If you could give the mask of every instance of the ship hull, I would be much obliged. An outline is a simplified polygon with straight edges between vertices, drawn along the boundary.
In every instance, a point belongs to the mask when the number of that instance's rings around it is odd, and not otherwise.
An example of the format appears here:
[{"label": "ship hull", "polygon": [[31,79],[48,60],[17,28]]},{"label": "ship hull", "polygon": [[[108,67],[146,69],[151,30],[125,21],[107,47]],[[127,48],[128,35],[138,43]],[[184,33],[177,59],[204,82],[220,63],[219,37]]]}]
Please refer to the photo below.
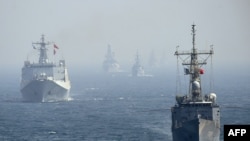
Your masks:
[{"label": "ship hull", "polygon": [[52,80],[32,80],[31,82],[24,86],[21,90],[23,101],[30,102],[50,102],[61,101],[65,101],[69,99],[69,84],[65,82],[59,82]]},{"label": "ship hull", "polygon": [[213,103],[205,102],[201,102],[203,103],[184,104],[180,106],[178,106],[172,107],[172,129],[173,141],[219,141],[220,133],[220,115],[219,106],[215,105],[210,105]]},{"label": "ship hull", "polygon": [[219,141],[219,136],[220,130],[216,125],[214,121],[210,120],[201,119],[197,118],[198,119],[193,120],[183,123],[183,126],[179,128],[175,129],[174,128],[172,132],[173,134],[173,141]]}]

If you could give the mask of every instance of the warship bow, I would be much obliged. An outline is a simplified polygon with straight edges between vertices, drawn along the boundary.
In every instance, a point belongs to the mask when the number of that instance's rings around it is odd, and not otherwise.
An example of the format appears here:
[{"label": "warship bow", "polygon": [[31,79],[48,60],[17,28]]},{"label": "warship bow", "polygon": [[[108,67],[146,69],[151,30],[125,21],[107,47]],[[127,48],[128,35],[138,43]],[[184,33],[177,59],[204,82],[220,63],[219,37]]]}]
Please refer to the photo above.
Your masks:
[{"label": "warship bow", "polygon": [[[44,37],[42,34],[41,41],[39,42],[32,43],[34,49],[38,51],[39,53],[39,58],[38,62],[35,62],[31,63],[31,61],[27,60],[24,63],[24,65],[22,69],[21,80],[20,88],[21,90],[23,101],[34,102],[45,102],[64,101],[69,99],[69,95],[70,87],[71,87],[67,69],[65,64],[65,60],[61,60],[60,59],[58,63],[55,63],[49,60],[47,52],[48,50],[47,46],[52,44],[52,42],[45,42]],[[54,50],[54,55],[56,54],[56,50],[60,48],[54,44],[53,46]]]}]

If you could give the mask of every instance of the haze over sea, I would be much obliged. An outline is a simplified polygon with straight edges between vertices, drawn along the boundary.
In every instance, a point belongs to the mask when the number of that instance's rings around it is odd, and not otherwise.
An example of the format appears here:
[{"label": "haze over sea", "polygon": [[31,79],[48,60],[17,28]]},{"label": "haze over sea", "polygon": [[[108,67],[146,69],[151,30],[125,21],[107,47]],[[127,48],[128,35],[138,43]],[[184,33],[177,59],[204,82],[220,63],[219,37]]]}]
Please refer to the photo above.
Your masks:
[{"label": "haze over sea", "polygon": [[[217,101],[221,109],[221,140],[223,140],[223,124],[250,124],[250,73],[249,57],[250,49],[250,0],[130,0],[0,0],[0,17],[1,21],[0,32],[0,135],[0,141],[168,141],[172,141],[171,126],[171,113],[170,108],[175,105],[176,85],[176,57],[173,55],[178,45],[180,50],[190,50],[192,46],[191,25],[196,23],[196,47],[200,50],[208,50],[213,45],[215,54],[213,58],[214,62],[214,91],[217,95]],[[64,102],[38,103],[28,103],[22,102],[20,88],[21,69],[25,60],[35,51],[32,46],[32,42],[40,41],[41,34],[45,34],[45,42],[54,42],[59,48],[55,54],[62,56],[66,61],[72,86],[71,91],[71,100]],[[130,72],[137,49],[140,55],[143,67],[151,54],[155,52],[156,60],[162,63],[168,69],[153,73],[154,77],[136,78],[128,77],[128,73],[124,72],[116,76],[108,76],[101,73],[101,66],[109,44],[115,53],[115,57],[123,69],[127,64]],[[206,86],[202,90],[209,92],[209,81],[201,81]],[[181,79],[182,85],[186,88],[188,79]],[[53,55],[53,45],[48,46],[48,52]],[[56,60],[55,55],[50,60]],[[91,65],[99,67],[91,68]],[[147,67],[144,72],[148,72]]]},{"label": "haze over sea", "polygon": [[[72,86],[71,93],[71,100],[66,102],[36,103],[28,103],[22,102],[19,88],[20,76],[16,75],[10,75],[2,76],[0,82],[0,140],[5,141],[25,140],[26,141],[67,141],[71,140],[98,141],[172,141],[171,126],[171,113],[170,109],[175,103],[176,80],[174,75],[170,75],[165,72],[154,74],[154,77],[144,77],[138,78],[128,77],[126,72],[115,76],[106,75],[99,73],[81,72],[83,73],[71,73],[70,77]],[[223,140],[223,124],[250,124],[250,77],[247,73],[242,76],[231,75],[219,76],[217,73],[214,78],[215,82],[214,90],[217,95],[217,102],[220,106],[221,110],[221,140]]]}]

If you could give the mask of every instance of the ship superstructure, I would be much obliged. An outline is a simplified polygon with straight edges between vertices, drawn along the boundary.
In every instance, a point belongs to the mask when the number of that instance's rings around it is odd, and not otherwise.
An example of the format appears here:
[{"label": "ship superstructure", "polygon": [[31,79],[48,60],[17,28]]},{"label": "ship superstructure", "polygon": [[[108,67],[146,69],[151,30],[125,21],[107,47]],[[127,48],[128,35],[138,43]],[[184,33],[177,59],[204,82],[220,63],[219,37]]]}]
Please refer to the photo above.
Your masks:
[{"label": "ship superstructure", "polygon": [[135,63],[132,68],[132,76],[138,77],[146,75],[145,74],[144,69],[142,65],[141,64],[138,51],[137,50],[135,61]]},{"label": "ship superstructure", "polygon": [[[65,64],[65,60],[59,60],[58,64],[49,60],[47,52],[48,50],[47,46],[48,46],[54,43],[50,42],[45,42],[44,35],[42,35],[41,40],[42,41],[38,42],[32,43],[34,49],[38,51],[39,53],[39,58],[38,62],[33,62],[32,64],[30,60],[26,60],[22,69],[22,72],[20,88],[22,95],[23,101],[34,102],[45,102],[64,101],[69,99],[69,95],[70,87],[71,87],[67,69]],[[59,48],[54,44],[53,46],[54,48],[54,55],[56,54],[56,50]]]},{"label": "ship superstructure", "polygon": [[106,57],[103,63],[103,68],[105,72],[109,72],[111,73],[116,72],[120,72],[120,66],[116,60],[115,61],[115,57],[114,52],[111,51],[111,48],[109,44],[108,46],[107,53],[105,57]]},{"label": "ship superstructure", "polygon": [[201,76],[205,71],[200,67],[207,64],[207,59],[204,59],[200,60],[199,56],[206,56],[208,58],[214,54],[213,48],[207,51],[199,51],[195,46],[195,36],[196,34],[195,25],[192,25],[192,35],[193,37],[192,42],[193,46],[191,51],[176,51],[175,54],[177,58],[181,56],[187,56],[191,59],[184,59],[182,65],[188,66],[185,70],[185,74],[190,76],[189,86],[189,90],[187,95],[181,96],[176,96],[176,100],[177,102],[175,106],[171,108],[172,118],[172,133],[173,141],[219,141],[220,133],[220,111],[219,107],[216,103],[216,93],[204,94],[201,85]]}]

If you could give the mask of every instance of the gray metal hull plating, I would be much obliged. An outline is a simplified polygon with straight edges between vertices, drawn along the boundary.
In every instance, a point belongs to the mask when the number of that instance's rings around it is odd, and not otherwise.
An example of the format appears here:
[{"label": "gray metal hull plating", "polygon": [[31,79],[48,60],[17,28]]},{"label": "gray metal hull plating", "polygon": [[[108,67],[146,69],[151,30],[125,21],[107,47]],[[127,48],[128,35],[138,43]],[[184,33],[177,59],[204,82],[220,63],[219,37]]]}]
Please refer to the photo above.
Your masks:
[{"label": "gray metal hull plating", "polygon": [[23,97],[23,101],[32,102],[50,102],[61,101],[65,101],[69,99],[69,89],[67,89],[52,80],[33,80],[21,89],[22,97]]},{"label": "gray metal hull plating", "polygon": [[173,141],[219,141],[220,133],[220,118],[219,107],[217,106],[210,106],[206,105],[196,104],[197,105],[193,105],[177,106],[172,108],[172,127]]},{"label": "gray metal hull plating", "polygon": [[219,137],[220,129],[216,127],[215,123],[213,121],[201,119],[196,119],[184,123],[182,127],[175,129],[171,132],[173,132],[173,141],[219,141]]}]

